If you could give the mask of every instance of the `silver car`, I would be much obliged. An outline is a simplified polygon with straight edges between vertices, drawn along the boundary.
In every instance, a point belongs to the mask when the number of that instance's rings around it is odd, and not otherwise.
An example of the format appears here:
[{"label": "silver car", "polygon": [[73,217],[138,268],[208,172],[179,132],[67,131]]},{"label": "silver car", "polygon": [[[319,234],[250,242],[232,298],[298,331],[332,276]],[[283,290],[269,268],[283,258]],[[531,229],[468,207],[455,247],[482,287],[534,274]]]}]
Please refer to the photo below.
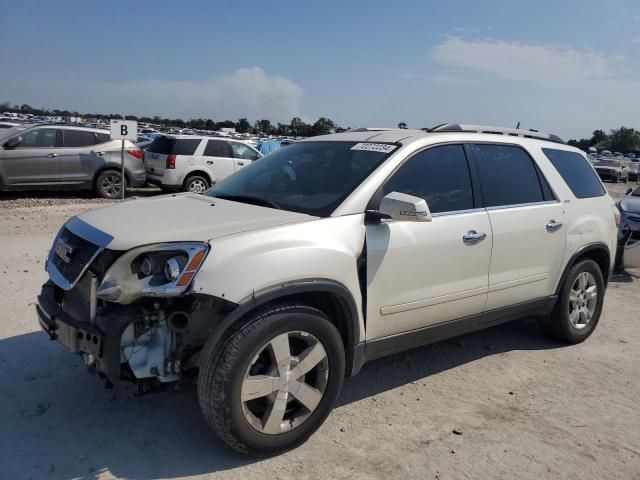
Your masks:
[{"label": "silver car", "polygon": [[[91,190],[103,198],[118,198],[121,194],[121,141],[111,140],[108,131],[73,126],[51,125],[24,125],[0,131],[0,190],[66,189]],[[146,181],[141,150],[134,144],[126,140],[124,157],[125,165],[125,186],[142,187]]]}]

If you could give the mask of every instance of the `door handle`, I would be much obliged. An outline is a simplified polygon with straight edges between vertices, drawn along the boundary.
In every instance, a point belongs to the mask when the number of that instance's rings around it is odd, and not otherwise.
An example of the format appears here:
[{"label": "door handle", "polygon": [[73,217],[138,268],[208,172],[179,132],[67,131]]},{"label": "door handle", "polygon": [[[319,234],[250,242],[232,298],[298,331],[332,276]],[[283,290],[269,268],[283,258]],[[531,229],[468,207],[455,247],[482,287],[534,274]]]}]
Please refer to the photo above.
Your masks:
[{"label": "door handle", "polygon": [[562,226],[563,224],[554,220],[550,220],[549,223],[546,224],[546,227],[547,231],[552,232],[559,230]]},{"label": "door handle", "polygon": [[463,236],[463,242],[468,245],[474,245],[482,241],[486,238],[486,233],[482,232],[478,232],[474,230],[470,230],[468,233]]},{"label": "door handle", "polygon": [[49,158],[54,158],[58,156],[58,154],[56,153],[51,153],[46,156]]},{"label": "door handle", "polygon": [[240,166],[244,166],[244,163],[242,162],[238,162],[239,167]]},{"label": "door handle", "polygon": [[205,163],[209,164],[213,164],[214,162],[212,161],[208,161]]}]

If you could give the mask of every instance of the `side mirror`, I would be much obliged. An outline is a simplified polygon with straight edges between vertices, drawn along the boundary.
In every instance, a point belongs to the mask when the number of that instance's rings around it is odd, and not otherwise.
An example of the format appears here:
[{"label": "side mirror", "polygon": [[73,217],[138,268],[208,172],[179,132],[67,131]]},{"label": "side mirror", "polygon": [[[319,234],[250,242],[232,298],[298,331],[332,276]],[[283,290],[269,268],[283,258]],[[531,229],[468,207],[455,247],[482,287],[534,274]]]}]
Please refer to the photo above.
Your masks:
[{"label": "side mirror", "polygon": [[633,190],[633,188],[628,188],[626,192],[625,191],[625,195],[629,195]]},{"label": "side mirror", "polygon": [[383,218],[390,218],[397,221],[426,222],[431,221],[432,217],[426,201],[422,198],[398,192],[391,192],[382,199],[379,209],[379,215]]},{"label": "side mirror", "polygon": [[20,144],[23,140],[24,139],[20,136],[16,137],[14,137],[8,140],[5,144],[6,147],[10,148],[14,148]]}]

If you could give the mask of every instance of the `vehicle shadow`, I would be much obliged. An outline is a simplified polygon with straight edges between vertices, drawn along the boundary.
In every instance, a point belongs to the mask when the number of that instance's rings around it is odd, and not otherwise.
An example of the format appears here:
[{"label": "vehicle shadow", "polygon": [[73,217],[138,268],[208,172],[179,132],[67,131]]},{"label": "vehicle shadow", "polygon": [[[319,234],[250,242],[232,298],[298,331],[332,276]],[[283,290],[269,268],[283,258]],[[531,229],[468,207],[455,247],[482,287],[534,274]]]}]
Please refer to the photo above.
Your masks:
[{"label": "vehicle shadow", "polygon": [[[101,381],[85,372],[79,358],[67,352],[56,342],[50,342],[43,332],[35,332],[0,340],[0,391],[3,399],[0,405],[0,478],[68,478],[97,479],[105,470],[118,477],[143,479],[184,477],[234,469],[258,461],[232,452],[210,431],[200,412],[194,385],[179,391],[161,393],[137,398],[126,387],[106,391]],[[504,325],[377,360],[365,366],[359,375],[346,380],[337,408],[426,377],[492,355],[513,350],[549,349],[563,346],[544,337],[534,320],[527,320]]]}]

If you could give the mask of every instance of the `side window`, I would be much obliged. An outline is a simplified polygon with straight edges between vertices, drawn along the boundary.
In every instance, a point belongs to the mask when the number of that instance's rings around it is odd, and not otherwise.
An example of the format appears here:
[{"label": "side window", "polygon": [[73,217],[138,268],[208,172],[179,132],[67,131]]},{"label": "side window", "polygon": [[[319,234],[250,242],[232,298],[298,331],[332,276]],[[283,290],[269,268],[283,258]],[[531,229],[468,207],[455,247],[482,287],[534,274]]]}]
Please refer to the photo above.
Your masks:
[{"label": "side window", "polygon": [[105,143],[109,141],[110,141],[110,135],[105,133],[96,133],[97,140],[98,144]]},{"label": "side window", "polygon": [[15,148],[54,148],[56,145],[56,129],[43,128],[33,130],[21,135],[23,139],[21,143]]},{"label": "side window", "polygon": [[208,140],[203,156],[221,157],[230,157],[231,153],[228,144],[227,140]]},{"label": "side window", "polygon": [[573,193],[578,198],[591,198],[605,195],[605,190],[597,175],[584,157],[578,153],[555,149],[543,148],[543,152],[560,174]]},{"label": "side window", "polygon": [[75,130],[68,130],[66,128],[63,132],[63,146],[68,148],[79,147],[84,147],[94,145],[97,143],[96,138],[94,133],[89,131]]},{"label": "side window", "polygon": [[426,199],[431,213],[448,212],[472,209],[474,206],[471,180],[465,154],[462,145],[448,145],[428,149],[418,153],[405,162],[384,185],[376,195],[378,203],[386,195],[394,191],[408,194]]},{"label": "side window", "polygon": [[246,145],[238,142],[231,142],[231,146],[233,151],[234,157],[239,159],[254,160],[258,159],[258,154],[252,149]]},{"label": "side window", "polygon": [[540,202],[545,200],[538,174],[532,159],[523,149],[514,146],[476,144],[471,146],[478,170],[485,207],[504,206]]}]

